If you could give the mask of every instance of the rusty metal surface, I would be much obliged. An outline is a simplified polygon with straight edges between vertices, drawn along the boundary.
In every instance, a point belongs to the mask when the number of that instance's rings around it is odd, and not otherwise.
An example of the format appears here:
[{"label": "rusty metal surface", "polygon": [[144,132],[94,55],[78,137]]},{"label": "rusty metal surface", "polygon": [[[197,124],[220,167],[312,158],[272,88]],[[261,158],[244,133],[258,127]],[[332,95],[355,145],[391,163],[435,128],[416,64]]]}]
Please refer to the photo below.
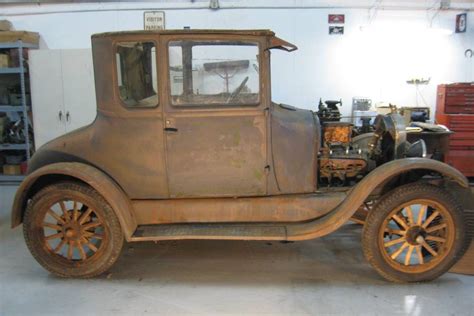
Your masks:
[{"label": "rusty metal surface", "polygon": [[375,188],[394,176],[412,170],[422,169],[435,171],[463,187],[468,187],[467,179],[457,170],[452,167],[441,162],[424,158],[407,158],[387,163],[373,171],[354,187],[340,204],[329,213],[322,217],[309,221],[290,223],[246,223],[245,225],[229,224],[189,223],[190,224],[155,225],[148,228],[153,232],[144,237],[140,234],[132,236],[131,241],[182,239],[218,239],[267,240],[289,240],[293,241],[311,239],[321,237],[335,231],[346,223]]},{"label": "rusty metal surface", "polygon": [[224,116],[218,110],[195,116],[195,112],[183,111],[178,114],[167,114],[166,121],[179,131],[166,134],[168,183],[170,198],[245,196],[257,196],[266,195],[266,184],[267,176],[264,169],[267,164],[266,149],[266,118],[264,112],[260,110],[249,110],[229,116]]},{"label": "rusty metal surface", "polygon": [[406,172],[419,169],[435,171],[457,183],[461,186],[467,188],[468,184],[466,177],[461,174],[458,170],[446,164],[437,161],[424,158],[406,158],[389,162],[381,166],[374,170],[361,180],[348,194],[347,198],[337,207],[332,212],[321,218],[310,222],[287,225],[287,240],[301,240],[321,237],[336,230],[346,222],[356,212],[359,207],[375,188],[397,175]]},{"label": "rusty metal surface", "polygon": [[316,191],[317,181],[316,177],[317,163],[317,154],[319,150],[319,145],[320,129],[319,120],[309,111],[273,104],[271,112],[271,133],[269,141],[272,154],[272,161],[274,169],[276,188],[273,194],[299,193],[307,193]]},{"label": "rusty metal surface", "polygon": [[298,49],[297,46],[282,39],[275,36],[272,36],[270,40],[270,43],[269,48],[275,48],[284,50],[288,52],[290,52],[294,51]]},{"label": "rusty metal surface", "polygon": [[[144,113],[142,117],[121,118],[99,113],[93,124],[56,139],[46,144],[33,156],[29,166],[30,172],[49,164],[65,161],[75,161],[94,166],[108,175],[122,187],[129,197],[142,199],[151,198],[163,198],[168,196],[168,192],[163,153],[163,143],[162,120]],[[144,138],[144,133],[151,136]]]},{"label": "rusty metal surface", "polygon": [[12,228],[21,224],[23,211],[30,196],[28,194],[33,185],[44,176],[53,175],[65,175],[70,176],[88,184],[103,196],[115,212],[119,220],[126,238],[128,241],[138,225],[137,224],[132,209],[131,201],[128,198],[116,183],[101,171],[89,165],[75,162],[73,163],[63,163],[51,164],[41,168],[30,174],[25,178],[18,189],[14,199],[12,211]]},{"label": "rusty metal surface", "polygon": [[[167,91],[167,60],[158,56],[166,56],[165,45],[159,45],[180,36],[161,36],[155,32],[140,32],[118,36],[92,38],[98,110],[97,119],[88,127],[63,136],[42,147],[35,156],[30,166],[31,171],[62,158],[60,154],[46,154],[53,152],[66,154],[69,159],[88,163],[102,170],[119,183],[131,199],[153,199],[187,197],[266,195],[267,191],[267,123],[266,109],[269,103],[269,91],[264,79],[268,73],[268,63],[261,61],[261,89],[260,105],[251,108],[244,106],[233,108],[176,108],[170,105]],[[120,41],[155,41],[158,50],[157,59],[160,86],[158,108],[127,109],[120,101],[114,60],[108,57],[114,55],[115,44]],[[261,52],[265,47],[267,39],[251,33],[247,39],[260,43]],[[175,134],[164,132],[164,121],[171,121],[180,132]],[[195,39],[215,39],[216,35],[205,33],[190,36]],[[222,35],[223,39],[242,39],[243,35],[231,33],[227,36]]]},{"label": "rusty metal surface", "polygon": [[211,223],[234,222],[292,222],[305,221],[320,217],[326,214],[336,207],[347,195],[343,192],[335,192],[331,193],[323,193],[283,195],[264,197],[236,198],[232,199],[226,198],[203,199],[153,200],[136,200],[132,202],[135,216],[138,225],[145,225],[177,223]]},{"label": "rusty metal surface", "polygon": [[215,240],[274,240],[281,241],[285,240],[285,226],[282,224],[272,224],[272,225],[257,223],[246,224],[236,223],[215,224],[202,223],[198,224],[168,224],[148,226],[138,226],[136,233],[130,241],[137,242],[143,241],[196,239]]},{"label": "rusty metal surface", "polygon": [[320,167],[320,177],[329,179],[334,178],[338,178],[344,181],[348,176],[348,178],[356,176],[365,170],[367,166],[367,162],[363,159],[356,157],[349,156],[346,158],[332,158],[324,157],[319,159]]},{"label": "rusty metal surface", "polygon": [[348,123],[340,122],[325,122],[323,125],[324,134],[323,139],[324,144],[328,146],[331,145],[341,145],[346,146],[350,144],[351,140],[352,129],[352,125]]},{"label": "rusty metal surface", "polygon": [[217,29],[178,29],[174,30],[155,30],[151,31],[135,30],[130,31],[110,32],[98,33],[92,35],[92,39],[103,38],[120,37],[126,36],[159,35],[195,35],[193,34],[202,35],[202,34],[209,35],[224,35],[257,36],[273,37],[276,34],[272,31],[267,29],[247,30],[218,29]]}]

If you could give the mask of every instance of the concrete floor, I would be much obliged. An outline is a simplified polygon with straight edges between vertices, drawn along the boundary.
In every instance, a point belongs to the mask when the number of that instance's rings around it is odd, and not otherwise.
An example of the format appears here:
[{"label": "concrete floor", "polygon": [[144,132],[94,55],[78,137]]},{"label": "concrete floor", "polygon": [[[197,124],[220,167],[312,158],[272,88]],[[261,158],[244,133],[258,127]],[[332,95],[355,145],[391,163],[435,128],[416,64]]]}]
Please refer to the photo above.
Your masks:
[{"label": "concrete floor", "polygon": [[295,243],[220,241],[180,241],[153,243],[126,244],[121,257],[107,275],[91,280],[60,279],[49,274],[39,266],[29,253],[23,239],[21,228],[13,230],[9,229],[11,200],[16,187],[0,187],[0,315],[23,315],[30,314],[53,315],[76,315],[199,314],[203,315],[242,314],[302,315],[313,314],[379,315],[398,314],[421,315],[474,315],[474,277],[449,273],[432,283],[401,285],[389,283],[379,277],[365,261],[360,246],[360,228],[356,225],[347,225],[336,233],[322,239]]}]

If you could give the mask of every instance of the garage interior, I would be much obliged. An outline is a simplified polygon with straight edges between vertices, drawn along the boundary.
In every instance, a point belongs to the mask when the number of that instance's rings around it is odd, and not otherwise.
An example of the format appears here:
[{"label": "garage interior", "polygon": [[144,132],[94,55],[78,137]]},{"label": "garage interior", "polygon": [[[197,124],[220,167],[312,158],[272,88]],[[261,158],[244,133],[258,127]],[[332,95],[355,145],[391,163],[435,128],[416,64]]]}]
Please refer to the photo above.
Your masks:
[{"label": "garage interior", "polygon": [[[320,118],[350,123],[360,131],[370,131],[376,115],[398,111],[409,125],[414,122],[429,123],[431,127],[414,123],[413,128],[424,129],[428,146],[433,133],[441,138],[439,145],[445,154],[442,160],[458,169],[470,180],[471,193],[461,197],[468,224],[468,239],[474,236],[474,2],[467,0],[424,0],[310,1],[220,0],[125,1],[116,2],[39,0],[31,2],[9,0],[0,6],[0,315],[55,315],[164,314],[175,315],[268,314],[272,315],[307,314],[365,315],[394,314],[472,315],[474,311],[474,242],[450,272],[431,282],[406,284],[389,283],[378,275],[364,258],[360,240],[364,215],[356,216],[336,232],[318,239],[294,242],[258,241],[182,240],[136,243],[125,243],[117,263],[100,277],[84,280],[59,278],[47,272],[34,260],[25,244],[21,226],[11,230],[11,211],[16,190],[27,174],[28,162],[36,150],[53,139],[94,122],[97,111],[91,43],[91,36],[98,33],[134,30],[196,30],[200,29],[271,30],[279,37],[298,47],[295,52],[271,51],[271,99],[276,102],[314,111]],[[238,84],[244,77],[241,72],[259,70],[249,57],[250,62],[234,64],[224,73],[219,73],[208,62],[204,76],[229,92],[229,81],[235,76]],[[183,78],[175,75],[171,91],[182,83]],[[133,155],[124,148],[123,154]]]}]

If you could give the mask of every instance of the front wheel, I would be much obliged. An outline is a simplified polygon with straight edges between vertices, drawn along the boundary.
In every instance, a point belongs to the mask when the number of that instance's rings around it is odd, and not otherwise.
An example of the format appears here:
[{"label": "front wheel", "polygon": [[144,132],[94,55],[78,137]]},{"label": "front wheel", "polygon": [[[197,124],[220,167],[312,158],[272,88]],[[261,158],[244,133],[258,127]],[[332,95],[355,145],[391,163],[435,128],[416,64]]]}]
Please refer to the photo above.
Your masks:
[{"label": "front wheel", "polygon": [[47,270],[61,277],[73,277],[86,278],[95,276],[104,272],[118,259],[123,243],[123,235],[119,221],[111,207],[100,194],[90,187],[81,183],[69,182],[62,182],[47,186],[34,195],[28,205],[24,215],[24,235],[27,246],[35,259]]},{"label": "front wheel", "polygon": [[402,186],[393,190],[383,197],[374,207],[368,215],[363,231],[362,242],[364,254],[369,263],[386,279],[397,282],[413,282],[428,281],[436,278],[449,270],[463,254],[467,245],[465,234],[465,225],[462,208],[449,193],[442,189],[429,184],[414,183]]}]

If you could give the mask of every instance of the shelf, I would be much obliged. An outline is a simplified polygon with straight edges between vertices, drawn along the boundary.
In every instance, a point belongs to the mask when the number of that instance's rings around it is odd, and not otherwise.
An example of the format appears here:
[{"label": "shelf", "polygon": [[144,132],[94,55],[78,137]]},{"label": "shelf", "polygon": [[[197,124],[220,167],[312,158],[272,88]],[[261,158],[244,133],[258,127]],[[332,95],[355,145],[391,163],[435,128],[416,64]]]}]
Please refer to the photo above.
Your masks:
[{"label": "shelf", "polygon": [[[23,107],[20,105],[15,106],[9,105],[0,105],[0,112],[23,112]],[[27,106],[27,111],[31,110],[30,109],[30,106]]]},{"label": "shelf", "polygon": [[[20,46],[18,42],[4,42],[0,43],[0,49],[7,49],[16,48],[20,48]],[[34,49],[40,47],[36,44],[28,43],[23,42],[21,46],[23,48],[32,48]]]},{"label": "shelf", "polygon": [[25,175],[6,175],[0,174],[0,185],[13,184],[17,184],[21,182],[25,177]]},{"label": "shelf", "polygon": [[28,149],[28,145],[26,144],[9,144],[3,143],[5,144],[0,144],[0,150],[26,150]]},{"label": "shelf", "polygon": [[[19,67],[7,67],[5,68],[0,68],[0,74],[10,74],[21,73],[21,68]],[[24,69],[24,73],[26,73],[26,69]]]},{"label": "shelf", "polygon": [[[30,48],[34,49],[40,47],[37,43],[35,44],[21,40],[10,39],[8,42],[0,42],[0,50],[7,50],[16,51],[18,54],[18,61],[19,63],[17,67],[0,67],[0,74],[7,80],[2,80],[1,85],[19,83],[21,90],[21,105],[6,104],[0,105],[0,113],[16,113],[20,115],[25,122],[28,121],[28,117],[27,112],[31,110],[31,105],[26,105],[26,94],[27,86],[29,83],[29,71],[27,65],[27,53]],[[26,160],[30,160],[31,144],[28,125],[22,129],[26,133],[24,143],[20,144],[0,143],[0,151],[24,151],[26,154]],[[0,183],[2,183],[4,179],[10,180],[21,179],[18,177],[5,177],[0,174]]]}]

